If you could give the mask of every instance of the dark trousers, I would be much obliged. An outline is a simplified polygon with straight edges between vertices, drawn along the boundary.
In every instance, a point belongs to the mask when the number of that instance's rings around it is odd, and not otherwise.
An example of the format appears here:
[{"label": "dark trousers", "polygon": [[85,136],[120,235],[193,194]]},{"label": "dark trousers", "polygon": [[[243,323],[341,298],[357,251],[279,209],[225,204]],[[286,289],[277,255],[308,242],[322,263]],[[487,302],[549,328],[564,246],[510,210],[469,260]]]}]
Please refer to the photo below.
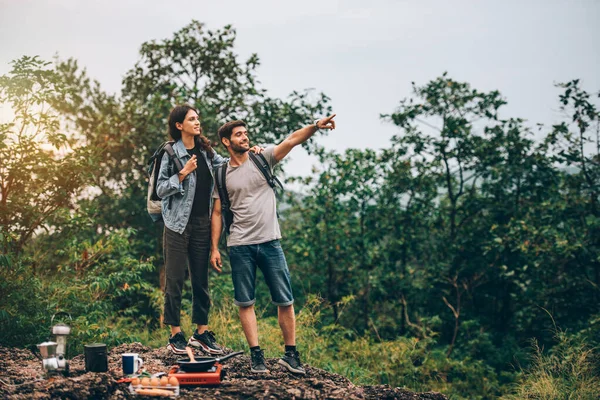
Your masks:
[{"label": "dark trousers", "polygon": [[173,326],[180,326],[180,315],[183,285],[188,264],[192,287],[193,303],[192,310],[192,320],[193,324],[207,325],[209,309],[211,304],[208,285],[208,275],[210,248],[210,220],[207,215],[200,217],[191,217],[183,233],[179,234],[165,227],[163,238],[166,282],[165,291],[164,316],[164,323]]}]

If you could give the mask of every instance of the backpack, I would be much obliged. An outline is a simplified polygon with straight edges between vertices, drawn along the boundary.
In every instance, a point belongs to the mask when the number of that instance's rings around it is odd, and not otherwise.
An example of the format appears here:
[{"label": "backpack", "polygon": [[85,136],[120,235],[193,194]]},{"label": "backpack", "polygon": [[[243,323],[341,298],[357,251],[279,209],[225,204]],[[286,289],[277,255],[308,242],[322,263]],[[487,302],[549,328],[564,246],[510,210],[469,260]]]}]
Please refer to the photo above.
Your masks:
[{"label": "backpack", "polygon": [[[148,162],[147,172],[149,176],[148,185],[147,206],[147,210],[154,223],[162,220],[161,198],[157,195],[156,191],[157,181],[160,169],[160,165],[165,151],[169,157],[169,175],[171,175],[182,170],[183,166],[175,154],[172,146],[175,142],[171,141],[162,143],[152,156]],[[169,197],[169,203],[168,207],[170,208],[171,204],[171,197]],[[174,164],[176,171],[172,170]]]},{"label": "backpack", "polygon": [[[221,202],[222,215],[226,234],[229,234],[230,227],[233,222],[233,214],[230,208],[231,204],[229,198],[226,186],[226,181],[227,163],[225,163],[215,169],[215,178],[218,191]],[[277,177],[274,176],[265,158],[262,154],[256,154],[252,152],[248,152],[250,158],[261,172],[272,189],[277,193],[277,188],[283,190],[283,186]]]}]

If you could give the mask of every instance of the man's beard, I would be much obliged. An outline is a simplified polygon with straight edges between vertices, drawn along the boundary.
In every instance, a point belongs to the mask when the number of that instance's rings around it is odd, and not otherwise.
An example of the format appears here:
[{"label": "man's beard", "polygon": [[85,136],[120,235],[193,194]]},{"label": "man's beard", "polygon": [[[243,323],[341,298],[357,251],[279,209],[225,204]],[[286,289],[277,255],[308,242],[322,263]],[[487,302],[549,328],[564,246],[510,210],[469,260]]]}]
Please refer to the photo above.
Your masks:
[{"label": "man's beard", "polygon": [[232,143],[230,145],[232,151],[238,154],[242,154],[250,150],[249,149],[241,146],[238,146]]}]

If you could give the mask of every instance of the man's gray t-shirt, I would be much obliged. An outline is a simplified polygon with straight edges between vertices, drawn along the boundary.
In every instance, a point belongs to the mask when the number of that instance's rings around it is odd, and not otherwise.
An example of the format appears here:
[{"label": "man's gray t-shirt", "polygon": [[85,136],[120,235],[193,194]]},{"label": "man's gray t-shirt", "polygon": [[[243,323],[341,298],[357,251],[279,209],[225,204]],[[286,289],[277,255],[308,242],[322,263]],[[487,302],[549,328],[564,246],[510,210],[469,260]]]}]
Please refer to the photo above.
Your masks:
[{"label": "man's gray t-shirt", "polygon": [[[226,186],[231,204],[230,208],[234,216],[227,242],[227,247],[263,243],[281,238],[281,234],[277,216],[275,194],[273,189],[267,182],[264,176],[252,160],[248,159],[238,167],[227,166],[226,179]],[[262,154],[271,168],[277,163],[274,156],[274,145],[263,150]],[[213,193],[213,198],[219,198],[216,184]]]}]

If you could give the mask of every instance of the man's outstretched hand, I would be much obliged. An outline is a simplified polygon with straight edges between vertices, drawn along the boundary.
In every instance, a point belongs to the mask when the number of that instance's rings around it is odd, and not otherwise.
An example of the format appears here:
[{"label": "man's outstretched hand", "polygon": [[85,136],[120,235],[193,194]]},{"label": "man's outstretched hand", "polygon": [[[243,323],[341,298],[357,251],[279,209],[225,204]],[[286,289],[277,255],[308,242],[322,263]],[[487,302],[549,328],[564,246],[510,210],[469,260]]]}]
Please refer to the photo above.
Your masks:
[{"label": "man's outstretched hand", "polygon": [[307,125],[291,134],[274,148],[274,157],[277,162],[281,161],[294,147],[305,142],[309,139],[316,133],[318,129],[322,129],[331,130],[335,129],[335,123],[334,119],[337,114],[333,114],[329,116],[316,121],[309,125]]},{"label": "man's outstretched hand", "polygon": [[318,120],[316,124],[318,129],[326,129],[331,130],[335,129],[335,121],[333,120],[336,115],[337,114],[333,114],[328,117],[323,118],[319,120]]}]

